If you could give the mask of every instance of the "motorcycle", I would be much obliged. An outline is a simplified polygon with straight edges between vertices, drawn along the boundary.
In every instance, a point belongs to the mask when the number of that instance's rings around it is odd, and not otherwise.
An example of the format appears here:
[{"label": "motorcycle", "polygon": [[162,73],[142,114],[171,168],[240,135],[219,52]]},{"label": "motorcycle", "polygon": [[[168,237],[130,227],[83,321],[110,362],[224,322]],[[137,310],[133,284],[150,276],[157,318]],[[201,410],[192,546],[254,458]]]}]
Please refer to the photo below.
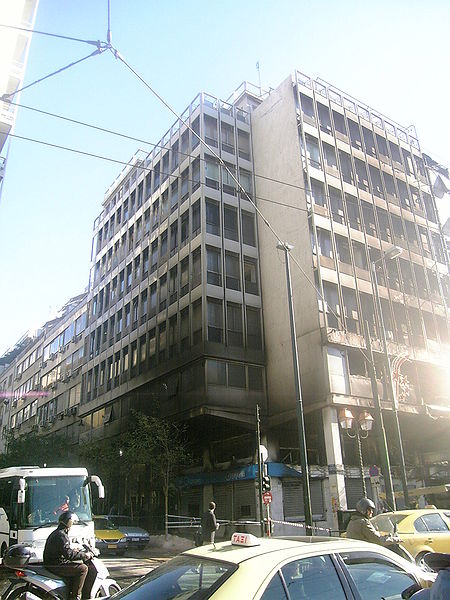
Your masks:
[{"label": "motorcycle", "polygon": [[[21,544],[10,546],[3,558],[3,566],[14,571],[14,575],[9,577],[10,584],[2,595],[0,600],[40,600],[52,598],[56,600],[68,600],[70,589],[69,582],[48,570],[43,564],[35,563],[29,565],[30,559],[34,554],[31,548]],[[110,578],[108,570],[104,564],[98,557],[99,551],[84,545],[84,549],[95,555],[85,563],[96,572],[96,577],[91,589],[90,598],[97,598],[109,596],[121,590],[120,586],[114,579]]]}]

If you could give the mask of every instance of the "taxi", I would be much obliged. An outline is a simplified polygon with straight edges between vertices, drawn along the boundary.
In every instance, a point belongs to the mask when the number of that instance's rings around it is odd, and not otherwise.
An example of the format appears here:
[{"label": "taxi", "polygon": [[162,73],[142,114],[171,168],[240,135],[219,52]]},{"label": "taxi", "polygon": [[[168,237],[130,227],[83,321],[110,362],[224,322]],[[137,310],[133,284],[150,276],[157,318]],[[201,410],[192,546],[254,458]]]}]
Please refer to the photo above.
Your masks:
[{"label": "taxi", "polygon": [[355,540],[321,537],[259,538],[247,533],[234,533],[230,541],[206,545],[186,551],[152,571],[129,587],[112,596],[115,600],[142,600],[198,599],[229,600],[235,598],[241,600],[293,600],[299,598],[306,600],[351,600],[388,598],[392,600],[401,600],[403,592],[431,586],[435,574],[423,572],[416,564],[407,561],[383,547]]},{"label": "taxi", "polygon": [[110,552],[119,555],[124,555],[128,547],[128,542],[125,534],[118,530],[106,517],[96,516],[94,520],[95,546],[101,553]]},{"label": "taxi", "polygon": [[427,552],[449,552],[450,546],[450,519],[446,516],[445,511],[433,508],[415,509],[381,513],[370,520],[382,534],[395,534],[401,539],[401,544],[414,558],[419,565]]}]

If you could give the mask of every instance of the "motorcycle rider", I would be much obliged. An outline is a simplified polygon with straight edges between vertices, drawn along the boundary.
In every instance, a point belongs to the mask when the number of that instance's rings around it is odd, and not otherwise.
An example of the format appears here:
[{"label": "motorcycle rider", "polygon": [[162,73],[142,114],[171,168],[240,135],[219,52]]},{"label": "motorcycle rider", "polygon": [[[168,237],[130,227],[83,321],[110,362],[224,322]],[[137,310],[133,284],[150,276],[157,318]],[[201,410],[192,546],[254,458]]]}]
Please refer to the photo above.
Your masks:
[{"label": "motorcycle rider", "polygon": [[347,536],[349,538],[371,542],[384,546],[388,546],[399,542],[398,538],[388,535],[381,535],[370,520],[375,515],[375,505],[373,501],[363,496],[356,504],[356,512],[351,517],[346,530]]},{"label": "motorcycle rider", "polygon": [[89,568],[84,562],[88,561],[93,557],[93,553],[73,549],[70,544],[68,533],[72,525],[77,518],[76,514],[69,511],[64,511],[59,517],[58,527],[49,535],[46,542],[43,555],[44,563],[48,570],[61,577],[70,579],[71,584],[70,589],[70,600],[81,600],[81,598],[89,598],[91,589],[96,577],[96,573],[95,569]]}]

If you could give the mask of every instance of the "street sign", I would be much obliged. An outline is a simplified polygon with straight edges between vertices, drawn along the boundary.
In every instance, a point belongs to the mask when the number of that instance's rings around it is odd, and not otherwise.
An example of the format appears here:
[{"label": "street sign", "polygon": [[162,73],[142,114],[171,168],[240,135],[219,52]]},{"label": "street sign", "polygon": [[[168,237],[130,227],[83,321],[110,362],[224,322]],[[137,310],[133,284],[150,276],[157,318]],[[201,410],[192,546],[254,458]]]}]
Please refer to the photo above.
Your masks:
[{"label": "street sign", "polygon": [[272,493],[269,491],[263,493],[262,497],[264,504],[270,504],[272,501]]},{"label": "street sign", "polygon": [[369,468],[369,475],[371,478],[374,477],[379,477],[380,475],[380,470],[378,466],[376,465],[374,465]]},{"label": "street sign", "polygon": [[380,483],[380,477],[378,476],[371,476],[370,479],[371,484],[374,485],[379,485]]}]

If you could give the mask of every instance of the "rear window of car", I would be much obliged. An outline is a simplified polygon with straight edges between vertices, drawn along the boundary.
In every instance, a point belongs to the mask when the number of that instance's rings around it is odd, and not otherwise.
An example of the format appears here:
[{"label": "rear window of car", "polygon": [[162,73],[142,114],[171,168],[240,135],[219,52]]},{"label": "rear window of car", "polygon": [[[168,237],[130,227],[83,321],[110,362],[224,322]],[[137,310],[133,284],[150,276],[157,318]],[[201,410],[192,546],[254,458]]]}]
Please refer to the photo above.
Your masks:
[{"label": "rear window of car", "polygon": [[436,513],[432,513],[421,516],[425,523],[427,527],[428,531],[448,531],[449,529],[446,523],[440,514]]},{"label": "rear window of car", "polygon": [[239,567],[225,562],[187,556],[179,556],[152,571],[129,587],[112,596],[118,600],[122,598],[128,600],[169,600],[180,597],[186,600],[190,598],[206,599]]}]

